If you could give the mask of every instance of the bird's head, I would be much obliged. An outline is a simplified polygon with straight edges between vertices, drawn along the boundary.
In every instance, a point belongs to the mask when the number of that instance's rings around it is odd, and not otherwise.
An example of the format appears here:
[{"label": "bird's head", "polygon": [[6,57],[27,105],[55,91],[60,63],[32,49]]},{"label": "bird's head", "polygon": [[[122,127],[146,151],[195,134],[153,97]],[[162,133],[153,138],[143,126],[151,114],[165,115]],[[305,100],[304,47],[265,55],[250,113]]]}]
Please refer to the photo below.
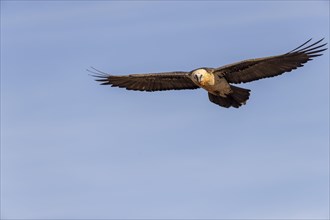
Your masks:
[{"label": "bird's head", "polygon": [[197,82],[199,85],[202,81],[204,76],[208,74],[207,70],[202,68],[201,69],[197,69],[193,71],[192,72],[192,77],[193,81]]}]

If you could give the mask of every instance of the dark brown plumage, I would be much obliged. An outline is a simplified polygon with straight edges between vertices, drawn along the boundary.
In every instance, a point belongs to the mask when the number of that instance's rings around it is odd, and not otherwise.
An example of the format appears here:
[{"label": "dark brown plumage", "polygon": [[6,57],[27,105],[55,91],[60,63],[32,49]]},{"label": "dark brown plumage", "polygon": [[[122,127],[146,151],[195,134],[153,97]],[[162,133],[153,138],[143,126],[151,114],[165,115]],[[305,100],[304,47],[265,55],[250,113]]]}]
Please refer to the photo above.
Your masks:
[{"label": "dark brown plumage", "polygon": [[225,77],[229,83],[242,83],[249,82],[265,78],[277,76],[285,72],[289,72],[293,70],[303,66],[303,64],[310,60],[314,57],[321,56],[320,52],[326,50],[326,48],[320,49],[327,44],[318,45],[323,39],[301,49],[299,49],[311,41],[311,39],[306,42],[300,46],[293,50],[285,54],[277,56],[273,56],[256,59],[251,59],[228,65],[217,68],[214,71],[214,73]]},{"label": "dark brown plumage", "polygon": [[192,89],[203,88],[209,92],[209,98],[211,102],[226,108],[231,107],[237,108],[246,103],[249,98],[250,90],[233,86],[228,83],[243,83],[276,76],[283,74],[285,72],[289,72],[300,67],[305,63],[317,56],[322,56],[321,52],[327,50],[324,47],[326,43],[319,45],[323,39],[307,46],[304,46],[312,40],[310,39],[300,46],[289,52],[281,55],[247,60],[220,67],[216,68],[200,68],[187,72],[176,71],[176,72],[151,73],[147,74],[135,74],[116,76],[104,73],[99,71],[93,72],[93,76],[97,77],[96,81],[101,82],[101,85],[110,85],[113,87],[125,88],[129,90],[146,91],[151,92],[156,91],[171,90]]},{"label": "dark brown plumage", "polygon": [[194,84],[188,76],[189,72],[166,72],[162,73],[137,74],[133,74],[126,76],[101,75],[99,74],[93,76],[100,78],[95,81],[103,82],[100,85],[110,85],[114,87],[126,88],[127,90],[148,91],[148,92],[170,90],[193,89],[200,88],[195,84]]}]

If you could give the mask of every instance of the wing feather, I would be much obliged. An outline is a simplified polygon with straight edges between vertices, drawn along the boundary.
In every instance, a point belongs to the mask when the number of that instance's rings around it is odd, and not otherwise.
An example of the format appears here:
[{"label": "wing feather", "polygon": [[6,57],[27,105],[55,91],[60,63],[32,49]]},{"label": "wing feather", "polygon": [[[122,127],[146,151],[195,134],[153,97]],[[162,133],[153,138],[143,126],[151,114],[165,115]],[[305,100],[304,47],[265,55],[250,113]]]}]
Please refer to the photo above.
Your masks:
[{"label": "wing feather", "polygon": [[307,62],[313,58],[322,55],[321,52],[325,51],[328,48],[324,48],[325,44],[318,45],[323,39],[320,40],[310,45],[306,46],[311,40],[310,38],[308,41],[291,51],[287,53],[281,55],[247,60],[217,68],[214,71],[217,75],[225,77],[229,83],[242,83],[280,75],[285,72],[289,72],[293,70],[303,66],[303,64]]},{"label": "wing feather", "polygon": [[99,72],[92,75],[97,78],[96,81],[101,82],[101,85],[110,85],[114,87],[126,88],[127,90],[146,91],[152,92],[153,91],[173,90],[190,89],[195,89],[199,88],[190,78],[187,72],[175,72],[153,73],[143,74],[117,75],[112,75],[101,72]]}]

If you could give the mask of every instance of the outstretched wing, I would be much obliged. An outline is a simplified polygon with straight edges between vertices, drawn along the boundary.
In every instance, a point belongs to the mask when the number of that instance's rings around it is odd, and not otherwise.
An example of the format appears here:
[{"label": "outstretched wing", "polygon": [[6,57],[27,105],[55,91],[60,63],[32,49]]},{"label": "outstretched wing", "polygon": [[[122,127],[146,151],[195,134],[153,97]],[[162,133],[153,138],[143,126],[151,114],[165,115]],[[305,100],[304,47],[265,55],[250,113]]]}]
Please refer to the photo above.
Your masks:
[{"label": "outstretched wing", "polygon": [[303,64],[315,57],[322,55],[321,52],[327,49],[323,47],[327,44],[318,45],[323,39],[316,42],[303,48],[302,47],[311,41],[311,39],[306,42],[300,46],[293,50],[285,54],[280,55],[261,58],[257,59],[253,59],[247,60],[232,64],[221,67],[215,69],[214,72],[215,73],[226,78],[229,83],[239,83],[248,82],[264,78],[273,77],[284,73],[285,72],[289,72],[299,67],[303,67]]},{"label": "outstretched wing", "polygon": [[114,87],[126,88],[128,90],[147,91],[151,92],[153,91],[174,90],[191,89],[195,89],[200,88],[196,85],[195,85],[188,75],[188,72],[166,72],[162,73],[137,74],[117,76],[111,75],[103,73],[94,74],[93,76],[97,77],[96,81],[101,82],[101,85],[110,85]]}]

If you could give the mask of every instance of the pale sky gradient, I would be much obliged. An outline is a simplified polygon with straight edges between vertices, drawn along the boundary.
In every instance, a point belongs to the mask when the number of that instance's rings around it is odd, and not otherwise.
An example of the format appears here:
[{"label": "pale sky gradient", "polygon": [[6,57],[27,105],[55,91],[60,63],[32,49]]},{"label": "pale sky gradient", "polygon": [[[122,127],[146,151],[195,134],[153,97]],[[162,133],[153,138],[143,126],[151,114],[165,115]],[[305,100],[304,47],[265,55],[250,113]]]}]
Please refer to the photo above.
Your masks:
[{"label": "pale sky gradient", "polygon": [[325,42],[329,42],[329,1],[143,1],[1,1],[1,218],[6,219],[84,219],[149,218],[216,219],[329,219],[329,51],[299,69],[275,78],[240,85],[253,91],[246,106],[239,109],[226,109],[210,103],[204,90],[171,91],[152,93],[135,92],[97,85],[85,70],[91,66],[115,74],[123,74],[179,70],[188,71],[203,66],[215,67],[246,59],[286,53],[312,37],[316,40],[325,37]]}]

